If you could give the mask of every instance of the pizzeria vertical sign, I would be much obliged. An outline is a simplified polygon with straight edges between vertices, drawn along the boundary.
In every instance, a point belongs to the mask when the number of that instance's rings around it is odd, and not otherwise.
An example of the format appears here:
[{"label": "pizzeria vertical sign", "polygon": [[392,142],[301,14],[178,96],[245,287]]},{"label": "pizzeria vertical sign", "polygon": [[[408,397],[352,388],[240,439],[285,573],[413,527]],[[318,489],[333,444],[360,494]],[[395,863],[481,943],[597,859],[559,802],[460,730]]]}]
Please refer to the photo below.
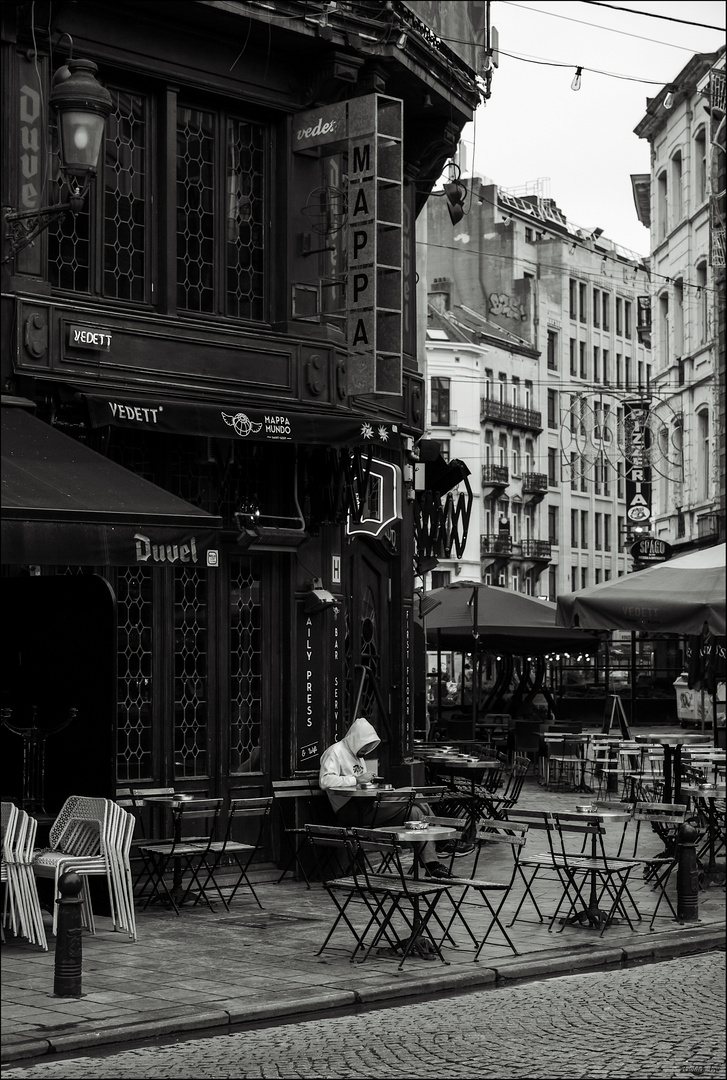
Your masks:
[{"label": "pizzeria vertical sign", "polygon": [[293,118],[293,149],[300,154],[345,148],[346,206],[344,283],[346,324],[349,355],[347,387],[348,395],[378,393],[402,395],[403,259],[403,103],[398,99],[376,94],[302,113]]},{"label": "pizzeria vertical sign", "polygon": [[626,515],[628,522],[635,525],[647,522],[651,517],[651,486],[650,447],[651,433],[649,425],[650,409],[648,400],[624,401],[624,432]]}]

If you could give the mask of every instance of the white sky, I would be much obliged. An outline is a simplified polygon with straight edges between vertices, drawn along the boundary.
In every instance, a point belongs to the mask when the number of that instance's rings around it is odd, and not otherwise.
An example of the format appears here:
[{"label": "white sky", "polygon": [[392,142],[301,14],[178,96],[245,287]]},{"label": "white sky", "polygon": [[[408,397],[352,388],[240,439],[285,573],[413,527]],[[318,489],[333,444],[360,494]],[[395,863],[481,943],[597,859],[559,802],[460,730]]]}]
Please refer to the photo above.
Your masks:
[{"label": "white sky", "polygon": [[[632,132],[645,113],[646,100],[675,78],[694,53],[713,51],[725,43],[725,32],[633,13],[642,12],[724,28],[726,11],[723,2],[660,0],[614,0],[614,5],[627,11],[576,0],[552,2],[493,0],[490,21],[498,29],[500,52],[554,62],[565,67],[536,64],[502,54],[492,80],[492,95],[463,133],[467,166],[462,173],[488,177],[502,188],[519,188],[540,178],[550,178],[544,194],[552,197],[571,223],[592,228],[601,227],[610,239],[641,254],[649,253],[649,233],[637,220],[629,175],[649,172],[649,145]],[[571,88],[576,66],[583,66],[581,90],[574,92]],[[629,77],[624,80],[597,71]]]}]

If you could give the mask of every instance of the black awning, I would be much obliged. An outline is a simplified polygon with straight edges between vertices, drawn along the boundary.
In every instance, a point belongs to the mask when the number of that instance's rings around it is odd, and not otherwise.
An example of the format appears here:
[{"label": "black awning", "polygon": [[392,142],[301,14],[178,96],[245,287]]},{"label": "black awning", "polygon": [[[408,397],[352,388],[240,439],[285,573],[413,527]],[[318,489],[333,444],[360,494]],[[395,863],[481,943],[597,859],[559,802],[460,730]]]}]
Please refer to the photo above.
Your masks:
[{"label": "black awning", "polygon": [[267,409],[254,408],[239,399],[232,399],[215,405],[132,395],[111,393],[107,395],[85,394],[92,427],[114,426],[131,430],[271,443],[314,444],[333,446],[355,446],[369,444],[400,447],[401,441],[399,425],[390,421],[351,415],[335,411],[311,413],[293,410],[284,403],[274,403]]},{"label": "black awning", "polygon": [[2,563],[31,564],[114,565],[205,562],[204,551],[218,540],[222,521],[132,473],[44,423],[19,406],[2,407]]}]

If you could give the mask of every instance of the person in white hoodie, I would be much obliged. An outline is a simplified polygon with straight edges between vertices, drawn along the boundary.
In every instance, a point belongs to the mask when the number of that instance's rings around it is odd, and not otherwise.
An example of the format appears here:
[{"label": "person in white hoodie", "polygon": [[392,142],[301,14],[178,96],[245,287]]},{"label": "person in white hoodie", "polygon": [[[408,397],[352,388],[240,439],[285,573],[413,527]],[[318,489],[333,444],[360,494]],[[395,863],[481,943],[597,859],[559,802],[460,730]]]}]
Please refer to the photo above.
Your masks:
[{"label": "person in white hoodie", "polygon": [[[360,717],[353,721],[343,738],[326,749],[321,756],[319,779],[320,787],[325,790],[338,821],[345,826],[365,826],[371,824],[375,810],[374,800],[352,799],[350,794],[355,788],[373,780],[375,775],[368,771],[365,757],[379,747],[380,740],[374,727],[366,718]],[[434,842],[426,842],[420,845],[420,857],[431,877],[450,877],[449,871],[438,859]],[[406,810],[397,806],[387,807],[382,805],[377,809],[376,825],[402,824]],[[424,801],[413,804],[406,818],[419,820],[431,815],[431,810]]]}]

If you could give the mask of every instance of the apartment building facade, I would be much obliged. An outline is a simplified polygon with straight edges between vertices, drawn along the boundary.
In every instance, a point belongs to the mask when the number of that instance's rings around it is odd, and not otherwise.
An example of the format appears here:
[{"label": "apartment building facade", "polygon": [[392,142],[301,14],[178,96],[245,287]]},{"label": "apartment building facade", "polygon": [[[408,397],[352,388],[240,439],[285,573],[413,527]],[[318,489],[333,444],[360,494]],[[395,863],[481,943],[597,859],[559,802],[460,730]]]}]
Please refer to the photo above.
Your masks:
[{"label": "apartment building facade", "polygon": [[650,297],[653,350],[653,391],[659,403],[652,435],[656,454],[664,463],[654,485],[653,535],[682,551],[724,540],[725,521],[724,398],[725,95],[724,52],[694,55],[672,82],[650,100],[635,133],[650,144],[651,173],[632,177],[637,214],[651,232],[651,276]]},{"label": "apartment building facade", "polygon": [[[430,408],[428,436],[449,438],[449,453],[460,457],[461,432],[442,425],[434,407],[444,379],[449,379],[451,410],[474,423],[474,401],[479,409],[479,457],[470,466],[480,479],[477,523],[470,521],[466,566],[480,571],[475,577],[547,598],[622,575],[633,566],[629,548],[649,523],[640,505],[650,493],[633,479],[631,459],[636,422],[650,407],[650,389],[653,375],[650,338],[639,330],[640,299],[649,294],[647,269],[641,257],[603,236],[600,228],[583,229],[570,222],[552,199],[541,193],[510,194],[491,182],[471,178],[465,216],[454,228],[442,199],[429,200],[426,232],[418,236],[427,253],[428,289],[439,318],[467,328],[480,349],[476,365],[462,379],[462,349],[431,339],[431,328],[439,337],[443,327],[431,327],[427,350]],[[436,574],[457,573],[444,559]],[[476,442],[468,428],[467,445]]]}]

